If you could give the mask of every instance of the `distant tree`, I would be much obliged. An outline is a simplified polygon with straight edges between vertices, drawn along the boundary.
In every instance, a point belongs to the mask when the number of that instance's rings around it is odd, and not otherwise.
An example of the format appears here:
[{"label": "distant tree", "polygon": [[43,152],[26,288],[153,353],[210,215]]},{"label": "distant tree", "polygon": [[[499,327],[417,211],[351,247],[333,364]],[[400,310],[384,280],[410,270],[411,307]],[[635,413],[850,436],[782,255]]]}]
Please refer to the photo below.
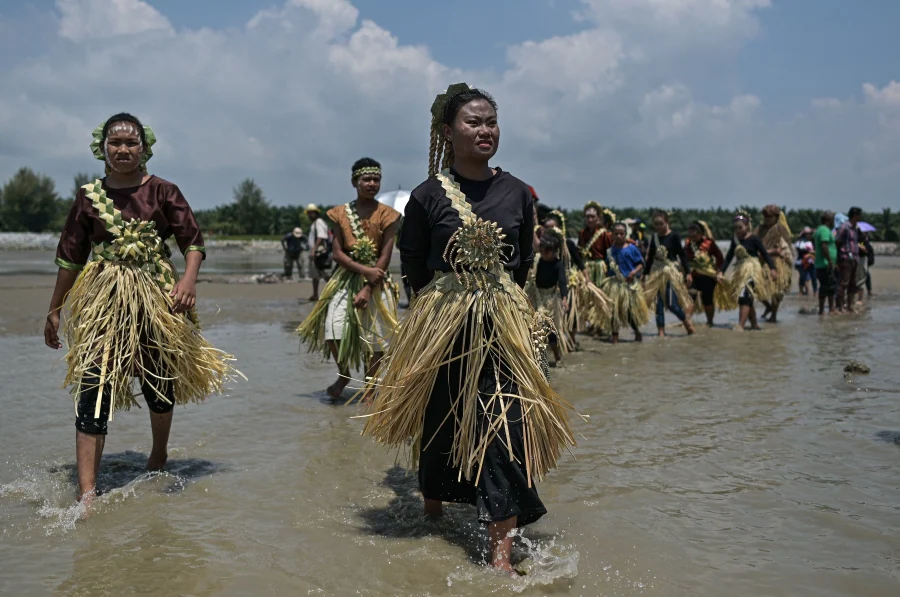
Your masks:
[{"label": "distant tree", "polygon": [[271,208],[263,193],[262,189],[257,185],[253,179],[248,178],[241,182],[234,190],[234,201],[230,208],[227,219],[234,223],[234,234],[270,234],[271,224]]},{"label": "distant tree", "polygon": [[0,228],[5,231],[27,231],[38,232],[51,230],[58,210],[58,196],[51,178],[36,173],[28,168],[21,168],[4,186],[0,195]]}]

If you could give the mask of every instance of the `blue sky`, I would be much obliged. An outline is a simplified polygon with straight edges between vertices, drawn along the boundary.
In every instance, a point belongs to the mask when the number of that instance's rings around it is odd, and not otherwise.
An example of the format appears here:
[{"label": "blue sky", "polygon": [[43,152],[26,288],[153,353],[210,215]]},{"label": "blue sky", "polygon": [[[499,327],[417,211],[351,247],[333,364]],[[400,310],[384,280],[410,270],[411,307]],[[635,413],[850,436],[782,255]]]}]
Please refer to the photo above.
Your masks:
[{"label": "blue sky", "polygon": [[[85,70],[103,61],[104,51],[149,55],[148,92],[134,96],[135,110],[151,115],[173,143],[158,160],[166,175],[194,191],[201,206],[226,201],[236,166],[261,181],[275,203],[294,202],[291,182],[301,175],[306,189],[325,198],[345,192],[341,164],[364,151],[386,161],[386,186],[413,186],[421,174],[422,115],[435,91],[461,76],[490,88],[500,101],[504,139],[498,159],[510,169],[527,172],[531,182],[569,207],[597,197],[610,204],[695,205],[775,202],[840,208],[855,193],[871,208],[895,204],[900,165],[900,77],[899,2],[888,0],[667,0],[463,0],[441,4],[409,0],[319,0],[226,2],[211,0],[0,0],[0,67],[0,136],[0,181],[26,163],[47,172],[64,185],[73,171],[93,164],[62,150],[55,160],[13,139],[32,118],[64,127],[73,140],[118,96],[130,98],[111,78]],[[229,138],[242,138],[229,166],[188,154],[180,140],[192,126],[227,129]],[[65,79],[89,73],[110,89],[94,103],[65,93]],[[181,93],[214,100],[215,122],[187,111]],[[245,90],[228,91],[222,73],[231,70],[258,86],[259,93],[240,100]],[[286,130],[278,118],[290,121],[290,145],[254,133],[261,130]],[[204,56],[202,76],[186,75],[193,53]],[[66,33],[80,28],[101,32],[93,42]],[[156,95],[155,75],[172,91]],[[376,68],[360,68],[372,55],[380,58]],[[320,142],[297,144],[311,135]],[[309,80],[290,82],[300,72]],[[247,29],[254,17],[262,26]]]}]

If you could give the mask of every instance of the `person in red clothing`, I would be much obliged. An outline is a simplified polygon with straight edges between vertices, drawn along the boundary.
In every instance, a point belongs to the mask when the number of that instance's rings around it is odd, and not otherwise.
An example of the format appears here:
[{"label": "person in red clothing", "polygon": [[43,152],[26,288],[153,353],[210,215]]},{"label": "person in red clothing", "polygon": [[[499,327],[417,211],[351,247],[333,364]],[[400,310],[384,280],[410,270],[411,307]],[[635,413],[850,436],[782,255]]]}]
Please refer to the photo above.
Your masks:
[{"label": "person in red clothing", "polygon": [[578,246],[582,253],[589,276],[592,282],[599,286],[605,277],[606,271],[605,263],[607,252],[613,245],[613,236],[607,223],[610,218],[598,203],[591,201],[584,206],[584,218],[585,226],[579,234]]},{"label": "person in red clothing", "polygon": [[[708,225],[703,221],[697,220],[688,227],[688,238],[685,243],[685,253],[690,264],[690,270],[687,276],[686,281],[693,295],[699,294],[706,317],[708,326],[712,326],[715,313],[714,295],[717,284],[717,275],[721,271],[724,260],[724,256],[713,238]],[[693,316],[693,305],[690,306],[688,317]]]}]

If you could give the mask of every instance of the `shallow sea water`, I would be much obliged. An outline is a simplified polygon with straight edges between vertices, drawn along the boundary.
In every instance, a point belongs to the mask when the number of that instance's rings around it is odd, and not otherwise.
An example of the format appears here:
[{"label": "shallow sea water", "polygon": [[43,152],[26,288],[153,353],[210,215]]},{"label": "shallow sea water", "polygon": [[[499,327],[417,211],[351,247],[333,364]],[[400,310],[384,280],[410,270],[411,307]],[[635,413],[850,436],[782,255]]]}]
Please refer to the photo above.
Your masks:
[{"label": "shallow sea water", "polygon": [[[517,580],[495,575],[478,564],[487,538],[469,506],[451,506],[442,522],[424,522],[415,479],[395,463],[393,454],[361,435],[357,408],[331,404],[322,391],[334,378],[333,366],[302,350],[291,332],[309,308],[285,302],[245,306],[270,310],[272,324],[217,322],[214,313],[203,313],[212,343],[235,354],[250,381],[233,384],[230,395],[176,410],[167,473],[143,473],[150,437],[146,408],[118,414],[110,428],[99,486],[105,491],[89,519],[76,522],[73,405],[60,385],[63,355],[46,349],[38,337],[0,336],[2,415],[0,426],[0,595],[251,595],[478,596],[482,595],[683,596],[896,596],[900,590],[900,441],[899,296],[882,296],[862,316],[825,320],[796,314],[801,302],[789,300],[782,324],[747,334],[704,328],[691,339],[673,327],[670,339],[614,347],[591,340],[554,373],[554,386],[592,421],[578,424],[579,445],[539,487],[550,514],[524,531],[515,551],[529,575]],[[869,364],[872,373],[844,378],[843,367],[851,358]],[[727,313],[720,323],[734,322],[736,313]]]}]

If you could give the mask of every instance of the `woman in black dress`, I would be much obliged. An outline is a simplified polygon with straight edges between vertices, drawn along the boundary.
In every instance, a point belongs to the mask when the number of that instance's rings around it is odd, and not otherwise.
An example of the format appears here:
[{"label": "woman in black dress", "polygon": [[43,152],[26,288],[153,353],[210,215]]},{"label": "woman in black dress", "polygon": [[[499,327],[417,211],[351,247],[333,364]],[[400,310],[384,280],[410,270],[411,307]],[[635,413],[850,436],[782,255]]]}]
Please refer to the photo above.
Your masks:
[{"label": "woman in black dress", "polygon": [[[750,233],[750,217],[744,212],[739,212],[734,218],[733,224],[734,236],[722,268],[716,276],[721,283],[725,272],[734,259],[735,265],[732,281],[739,309],[739,322],[736,331],[743,331],[748,320],[753,330],[759,330],[755,308],[755,300],[768,301],[773,293],[772,281],[778,277],[774,263],[759,236]],[[768,275],[762,268],[762,262],[769,267]]]},{"label": "woman in black dress", "polygon": [[548,384],[541,360],[552,326],[532,309],[522,288],[534,259],[533,239],[534,211],[528,185],[489,163],[499,144],[496,104],[488,94],[458,83],[436,99],[432,109],[432,137],[429,178],[411,193],[398,246],[404,270],[416,296],[398,334],[385,357],[365,433],[388,445],[404,446],[411,440],[411,460],[419,465],[418,475],[427,516],[441,516],[443,501],[475,504],[479,520],[489,526],[490,565],[506,572],[514,572],[509,560],[513,530],[540,518],[546,512],[533,483],[554,466],[562,450],[574,443],[566,418],[566,406]]}]

